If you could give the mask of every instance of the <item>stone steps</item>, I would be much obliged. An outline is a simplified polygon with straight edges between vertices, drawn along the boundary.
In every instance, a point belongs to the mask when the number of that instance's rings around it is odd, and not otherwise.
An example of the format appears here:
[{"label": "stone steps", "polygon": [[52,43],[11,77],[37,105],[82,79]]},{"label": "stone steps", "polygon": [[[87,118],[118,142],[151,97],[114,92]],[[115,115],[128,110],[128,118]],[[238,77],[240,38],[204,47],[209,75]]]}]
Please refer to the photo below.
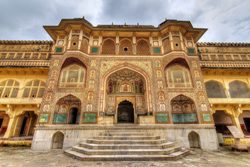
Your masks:
[{"label": "stone steps", "polygon": [[87,139],[87,143],[102,144],[161,144],[165,142],[167,142],[167,141],[163,139],[151,140],[112,140],[108,139],[104,140],[94,139]]},{"label": "stone steps", "polygon": [[160,136],[116,136],[112,135],[114,136],[103,136],[93,137],[93,139],[102,140],[155,140],[160,139]]},{"label": "stone steps", "polygon": [[159,136],[140,131],[120,128],[121,129],[113,130],[113,129],[100,134],[99,136],[93,137],[84,141],[85,142],[80,142],[78,146],[73,146],[71,149],[65,150],[65,154],[77,159],[82,160],[90,161],[94,160],[99,161],[110,161],[133,160],[168,160],[176,160],[186,155],[190,152],[180,147],[174,142],[169,142]]},{"label": "stone steps", "polygon": [[71,150],[75,151],[88,155],[164,155],[169,154],[178,151],[182,150],[181,149],[181,147],[173,147],[162,149],[126,149],[118,149],[114,150],[112,149],[106,150],[100,149],[92,150],[94,149],[89,149],[79,146],[75,146],[71,148],[73,149]]},{"label": "stone steps", "polygon": [[189,154],[189,151],[187,150],[183,150],[179,151],[166,155],[121,155],[123,156],[117,155],[90,155],[92,156],[87,155],[74,151],[70,149],[71,150],[65,150],[65,154],[72,157],[73,158],[84,161],[166,161],[177,160]]},{"label": "stone steps", "polygon": [[[131,144],[92,144],[84,142],[82,142],[79,144],[82,148],[83,147],[90,149],[129,149],[131,148]],[[166,142],[168,143],[156,144],[135,144],[133,145],[133,149],[154,149],[158,148],[158,149],[162,148],[166,148],[174,146],[176,144],[173,142]]]}]

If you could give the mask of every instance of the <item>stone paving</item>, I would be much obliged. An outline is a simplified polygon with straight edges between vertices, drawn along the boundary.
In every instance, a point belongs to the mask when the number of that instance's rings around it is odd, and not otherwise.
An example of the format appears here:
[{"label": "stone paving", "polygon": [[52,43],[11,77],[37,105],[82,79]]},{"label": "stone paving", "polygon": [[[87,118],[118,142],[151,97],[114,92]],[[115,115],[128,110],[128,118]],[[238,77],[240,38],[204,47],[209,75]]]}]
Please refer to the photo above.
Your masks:
[{"label": "stone paving", "polygon": [[136,162],[134,161],[112,162],[111,161],[105,162],[89,162],[76,160],[69,157],[63,154],[62,150],[55,150],[48,152],[39,152],[33,151],[28,148],[4,147],[0,147],[0,166],[3,167],[95,167],[93,166],[100,167],[159,167],[194,167],[245,167],[250,166],[250,153],[245,153],[233,152],[223,149],[223,151],[210,152],[198,150],[193,150],[190,155],[183,158],[177,161],[140,161]]}]

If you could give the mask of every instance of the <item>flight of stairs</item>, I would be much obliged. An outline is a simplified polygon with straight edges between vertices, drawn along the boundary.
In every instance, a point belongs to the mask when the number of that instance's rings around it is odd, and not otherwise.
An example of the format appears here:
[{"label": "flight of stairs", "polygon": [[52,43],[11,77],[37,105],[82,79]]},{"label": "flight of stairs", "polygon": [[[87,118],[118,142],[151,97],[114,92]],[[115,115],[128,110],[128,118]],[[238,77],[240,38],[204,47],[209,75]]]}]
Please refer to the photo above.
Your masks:
[{"label": "flight of stairs", "polygon": [[188,154],[189,151],[179,146],[174,142],[170,142],[164,139],[159,136],[155,136],[146,132],[143,132],[135,130],[109,130],[101,134],[97,137],[94,137],[85,141],[80,143],[76,146],[64,151],[66,155],[68,155],[79,160],[92,161],[135,161],[162,160],[176,160]]}]

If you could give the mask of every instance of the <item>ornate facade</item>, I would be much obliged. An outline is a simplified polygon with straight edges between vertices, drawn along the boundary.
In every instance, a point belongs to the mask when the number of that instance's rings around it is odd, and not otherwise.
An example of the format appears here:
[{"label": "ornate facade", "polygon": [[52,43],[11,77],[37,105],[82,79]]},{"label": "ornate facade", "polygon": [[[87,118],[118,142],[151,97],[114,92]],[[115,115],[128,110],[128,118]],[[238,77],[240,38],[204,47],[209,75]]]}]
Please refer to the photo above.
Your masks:
[{"label": "ornate facade", "polygon": [[157,27],[141,25],[102,25],[94,26],[83,18],[78,19],[64,19],[56,26],[43,26],[51,37],[53,41],[0,41],[0,127],[0,133],[3,138],[9,138],[24,136],[31,137],[34,133],[32,148],[38,150],[47,150],[53,148],[54,135],[59,131],[64,134],[63,148],[69,147],[88,137],[92,136],[109,127],[125,123],[141,125],[171,140],[178,140],[184,147],[189,147],[188,135],[192,132],[199,135],[201,149],[217,149],[218,144],[216,132],[224,135],[224,143],[233,142],[231,137],[227,130],[226,125],[236,125],[246,136],[250,134],[250,90],[249,86],[250,44],[232,43],[201,43],[197,42],[207,30],[202,28],[194,28],[189,21],[166,20]]}]

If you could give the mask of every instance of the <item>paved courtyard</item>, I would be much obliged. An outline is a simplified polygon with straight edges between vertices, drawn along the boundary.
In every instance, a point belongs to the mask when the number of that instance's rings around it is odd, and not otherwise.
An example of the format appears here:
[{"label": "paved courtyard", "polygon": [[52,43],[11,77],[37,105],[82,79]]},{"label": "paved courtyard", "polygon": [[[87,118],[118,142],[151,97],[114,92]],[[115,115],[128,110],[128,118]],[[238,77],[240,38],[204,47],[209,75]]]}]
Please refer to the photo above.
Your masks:
[{"label": "paved courtyard", "polygon": [[213,152],[209,152],[198,150],[192,151],[191,155],[177,161],[157,161],[159,162],[151,161],[146,161],[136,162],[132,161],[116,162],[91,162],[79,161],[71,158],[63,154],[63,152],[59,150],[54,150],[50,152],[39,152],[33,151],[27,148],[1,147],[0,148],[0,166],[3,167],[91,167],[95,166],[100,167],[157,167],[155,166],[164,167],[166,166],[171,167],[207,167],[245,167],[250,166],[250,153],[245,153],[231,152],[226,150],[222,151]]}]

